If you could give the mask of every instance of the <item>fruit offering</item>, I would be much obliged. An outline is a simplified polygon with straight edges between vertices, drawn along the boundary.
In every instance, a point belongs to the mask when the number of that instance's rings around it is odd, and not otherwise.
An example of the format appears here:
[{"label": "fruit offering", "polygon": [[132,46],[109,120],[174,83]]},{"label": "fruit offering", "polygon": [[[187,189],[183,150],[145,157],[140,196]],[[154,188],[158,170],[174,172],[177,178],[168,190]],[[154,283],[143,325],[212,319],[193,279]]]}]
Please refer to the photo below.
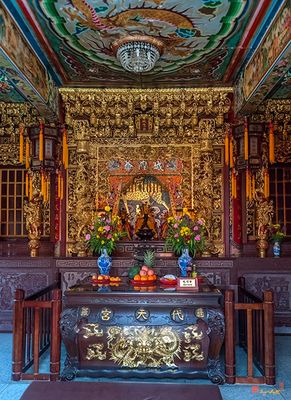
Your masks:
[{"label": "fruit offering", "polygon": [[146,265],[143,265],[140,270],[139,273],[134,276],[133,279],[136,282],[155,281],[157,278],[153,270]]},{"label": "fruit offering", "polygon": [[120,277],[111,277],[108,275],[98,275],[94,274],[92,277],[92,281],[95,283],[111,282],[118,283],[122,280],[121,279]]}]

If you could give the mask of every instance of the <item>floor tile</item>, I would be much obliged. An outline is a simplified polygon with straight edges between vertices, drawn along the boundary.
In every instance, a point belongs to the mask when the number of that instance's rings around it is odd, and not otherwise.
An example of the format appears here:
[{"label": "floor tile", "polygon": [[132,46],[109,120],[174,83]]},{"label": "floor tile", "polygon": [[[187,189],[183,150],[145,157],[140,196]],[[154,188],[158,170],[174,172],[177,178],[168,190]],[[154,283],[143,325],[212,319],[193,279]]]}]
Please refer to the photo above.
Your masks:
[{"label": "floor tile", "polygon": [[22,395],[29,385],[29,383],[26,383],[22,382],[20,383],[10,383],[0,394],[0,400],[19,400]]}]

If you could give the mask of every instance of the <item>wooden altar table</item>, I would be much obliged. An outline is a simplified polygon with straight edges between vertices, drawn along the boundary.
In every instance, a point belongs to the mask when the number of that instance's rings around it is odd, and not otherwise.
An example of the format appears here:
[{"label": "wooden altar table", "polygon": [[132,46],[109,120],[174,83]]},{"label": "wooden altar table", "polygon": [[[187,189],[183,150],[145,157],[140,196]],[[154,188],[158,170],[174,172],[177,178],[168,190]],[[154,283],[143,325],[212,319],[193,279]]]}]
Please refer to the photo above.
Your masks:
[{"label": "wooden altar table", "polygon": [[69,380],[76,376],[139,377],[150,377],[189,378],[208,377],[214,383],[223,383],[224,379],[219,358],[220,351],[224,338],[224,316],[220,305],[221,293],[217,288],[206,284],[201,285],[198,292],[178,291],[173,287],[154,286],[150,287],[134,287],[125,281],[120,286],[108,286],[87,284],[77,285],[65,292],[64,309],[61,318],[61,332],[67,352],[66,366],[62,373],[62,379]]}]

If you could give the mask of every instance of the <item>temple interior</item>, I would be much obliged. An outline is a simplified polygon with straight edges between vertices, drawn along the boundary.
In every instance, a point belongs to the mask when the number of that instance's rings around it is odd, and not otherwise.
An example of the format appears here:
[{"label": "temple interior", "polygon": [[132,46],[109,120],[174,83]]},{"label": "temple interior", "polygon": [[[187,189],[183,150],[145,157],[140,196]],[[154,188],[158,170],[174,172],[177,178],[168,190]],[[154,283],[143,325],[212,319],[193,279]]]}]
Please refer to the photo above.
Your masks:
[{"label": "temple interior", "polygon": [[[208,400],[253,399],[260,398],[291,399],[291,382],[285,371],[290,367],[291,301],[291,189],[290,0],[204,0],[70,0],[2,0],[0,4],[0,336],[4,349],[0,370],[0,400],[26,400],[60,398],[81,399],[95,388],[103,399],[119,399],[124,388],[132,399]],[[41,384],[44,380],[49,382],[45,398]]]}]

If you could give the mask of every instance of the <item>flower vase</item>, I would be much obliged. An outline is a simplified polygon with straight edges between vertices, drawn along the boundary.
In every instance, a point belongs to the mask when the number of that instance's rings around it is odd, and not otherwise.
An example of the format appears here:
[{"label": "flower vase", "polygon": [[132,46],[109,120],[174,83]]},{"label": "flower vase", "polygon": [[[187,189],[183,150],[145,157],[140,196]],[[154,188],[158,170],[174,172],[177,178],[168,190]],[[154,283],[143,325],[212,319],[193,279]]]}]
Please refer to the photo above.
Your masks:
[{"label": "flower vase", "polygon": [[279,258],[281,254],[281,247],[280,242],[276,241],[275,241],[273,245],[273,254],[275,258]]},{"label": "flower vase", "polygon": [[189,254],[189,250],[188,248],[184,248],[181,255],[178,259],[178,263],[180,270],[180,276],[183,277],[187,277],[187,268],[192,259],[190,255]]},{"label": "flower vase", "polygon": [[97,262],[97,263],[99,270],[100,275],[109,275],[111,266],[112,264],[112,258],[108,255],[107,250],[105,247],[103,250],[102,248],[101,255],[98,257]]}]

